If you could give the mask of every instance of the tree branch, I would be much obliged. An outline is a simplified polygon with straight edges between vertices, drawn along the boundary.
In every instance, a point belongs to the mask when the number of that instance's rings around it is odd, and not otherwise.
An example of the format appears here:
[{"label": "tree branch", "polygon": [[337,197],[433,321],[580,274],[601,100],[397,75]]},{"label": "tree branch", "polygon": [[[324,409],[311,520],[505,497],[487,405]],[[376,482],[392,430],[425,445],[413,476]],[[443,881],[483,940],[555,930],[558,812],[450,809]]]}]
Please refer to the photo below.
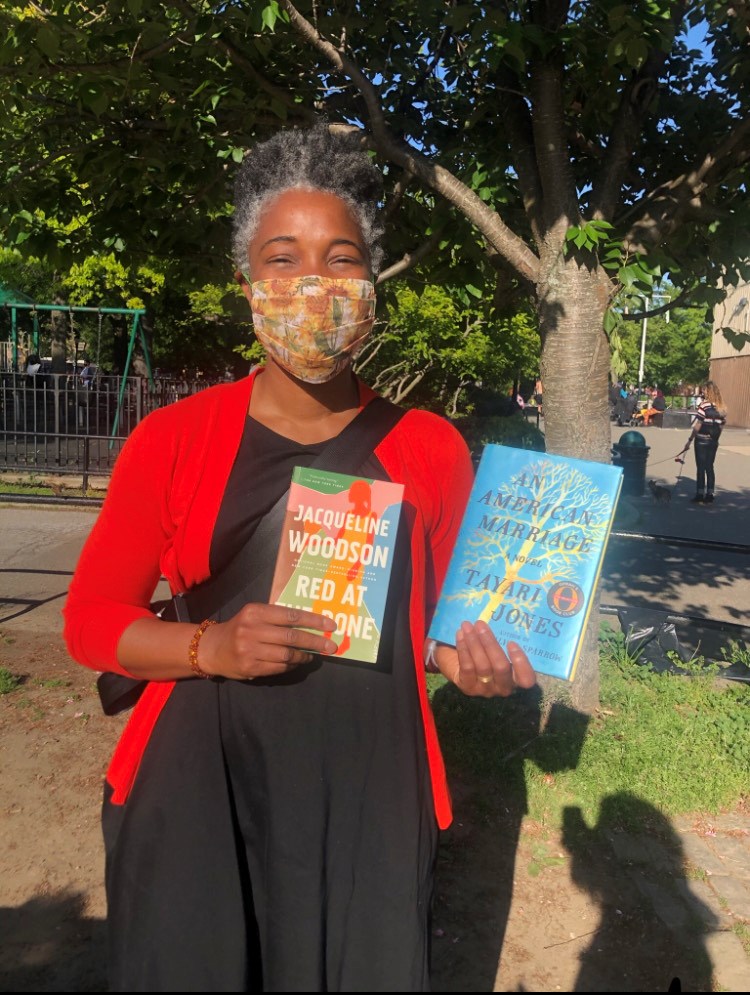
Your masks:
[{"label": "tree branch", "polygon": [[628,213],[636,217],[624,239],[624,245],[632,251],[644,251],[661,243],[677,226],[685,216],[703,208],[703,196],[707,190],[716,185],[727,171],[746,162],[750,156],[750,118],[745,118],[728,134],[713,153],[707,153],[691,172],[683,174],[662,184],[644,197]]},{"label": "tree branch", "polygon": [[379,274],[376,283],[378,285],[414,267],[431,253],[438,245],[444,229],[439,228],[428,237],[425,242],[412,252],[404,254],[402,258],[388,267]]},{"label": "tree branch", "polygon": [[[658,307],[654,309],[633,313],[623,313],[621,316],[623,320],[634,321],[639,321],[643,319],[657,316],[665,313],[678,307],[696,307],[699,305],[691,305],[687,303],[690,291],[685,289],[664,305]],[[700,306],[705,308],[705,304]]]},{"label": "tree branch", "polygon": [[[579,220],[579,211],[565,128],[563,75],[558,47],[554,52],[536,60],[531,69],[532,93],[532,122],[536,159],[544,201],[545,228],[565,229]],[[563,23],[567,15],[569,4],[566,0],[550,0],[540,6],[540,20],[545,29],[550,33]]]},{"label": "tree branch", "polygon": [[233,64],[237,66],[245,75],[258,85],[260,89],[281,102],[286,106],[294,109],[295,113],[303,119],[312,123],[318,118],[314,111],[295,102],[289,91],[281,89],[275,85],[259,72],[249,59],[231,43],[226,41],[222,38],[217,38],[214,42],[215,46],[225,53]]},{"label": "tree branch", "polygon": [[540,247],[543,236],[544,225],[543,218],[543,195],[534,142],[533,127],[525,96],[515,87],[511,86],[506,72],[498,75],[501,88],[508,96],[505,100],[500,101],[501,117],[506,126],[513,157],[515,161],[519,187],[525,212],[535,241]]},{"label": "tree branch", "polygon": [[391,196],[388,200],[382,213],[382,219],[384,223],[388,222],[401,202],[412,177],[409,173],[404,173],[395,184]]},{"label": "tree branch", "polygon": [[458,208],[486,238],[508,261],[524,279],[535,282],[539,264],[539,260],[527,245],[506,226],[495,212],[484,204],[478,196],[446,169],[433,163],[424,156],[396,141],[387,127],[378,94],[372,83],[346,54],[322,37],[313,25],[303,17],[289,0],[281,0],[282,5],[289,15],[292,26],[302,38],[328,59],[335,68],[350,77],[364,99],[377,148],[381,154],[416,176]]},{"label": "tree branch", "polygon": [[[654,48],[650,52],[641,69],[635,73],[623,90],[618,111],[611,130],[602,169],[594,185],[591,198],[591,213],[593,218],[611,220],[618,204],[625,175],[642,128],[649,104],[656,90],[658,80],[664,68],[668,52],[660,48]],[[679,25],[685,15],[687,6],[686,0],[676,0],[671,16],[673,40]]]}]

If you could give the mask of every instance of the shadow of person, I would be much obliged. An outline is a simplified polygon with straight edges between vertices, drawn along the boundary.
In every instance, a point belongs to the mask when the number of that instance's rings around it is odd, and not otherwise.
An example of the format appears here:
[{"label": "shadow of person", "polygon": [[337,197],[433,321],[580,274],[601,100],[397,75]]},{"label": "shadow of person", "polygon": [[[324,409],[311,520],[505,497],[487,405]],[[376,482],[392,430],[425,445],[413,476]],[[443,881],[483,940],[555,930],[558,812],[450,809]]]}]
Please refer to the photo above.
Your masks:
[{"label": "shadow of person", "polygon": [[107,992],[105,973],[105,925],[103,920],[85,917],[85,897],[79,893],[62,892],[57,894],[32,898],[21,906],[0,908],[0,935],[2,939],[0,950],[0,992]]},{"label": "shadow of person", "polygon": [[[697,885],[686,880],[681,842],[667,818],[647,802],[626,791],[607,796],[602,802],[597,825],[589,829],[578,807],[567,807],[563,816],[563,844],[572,857],[571,874],[576,885],[587,890],[600,904],[601,920],[586,950],[582,954],[574,992],[612,991],[712,991],[712,968],[704,937],[718,926],[717,918],[695,893]],[[629,950],[626,961],[619,952]]]},{"label": "shadow of person", "polygon": [[577,766],[588,723],[588,717],[558,702],[544,708],[539,687],[502,699],[485,700],[465,697],[451,684],[438,689],[433,698],[433,708],[446,760],[454,806],[454,823],[442,834],[436,872],[432,953],[432,991],[437,992],[493,992],[512,898],[515,861],[522,822],[527,810],[527,792],[524,765],[529,759],[548,774]]}]

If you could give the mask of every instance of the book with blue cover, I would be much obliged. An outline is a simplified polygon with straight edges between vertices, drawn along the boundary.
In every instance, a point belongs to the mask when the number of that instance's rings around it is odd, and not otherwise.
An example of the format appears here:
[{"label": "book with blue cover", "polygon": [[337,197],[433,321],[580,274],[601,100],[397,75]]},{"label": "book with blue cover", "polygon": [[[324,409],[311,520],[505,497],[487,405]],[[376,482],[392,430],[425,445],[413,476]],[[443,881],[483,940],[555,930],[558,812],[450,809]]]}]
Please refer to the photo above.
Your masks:
[{"label": "book with blue cover", "polygon": [[336,659],[376,663],[379,649],[404,489],[403,484],[311,468],[294,467],[270,597],[271,603],[307,610],[333,618],[338,628],[328,636],[337,644]]},{"label": "book with blue cover", "polygon": [[502,646],[515,641],[525,650],[535,671],[570,681],[574,679],[582,643],[622,483],[622,468],[612,465],[496,445],[485,446],[428,636],[454,646],[461,622],[485,620]]}]

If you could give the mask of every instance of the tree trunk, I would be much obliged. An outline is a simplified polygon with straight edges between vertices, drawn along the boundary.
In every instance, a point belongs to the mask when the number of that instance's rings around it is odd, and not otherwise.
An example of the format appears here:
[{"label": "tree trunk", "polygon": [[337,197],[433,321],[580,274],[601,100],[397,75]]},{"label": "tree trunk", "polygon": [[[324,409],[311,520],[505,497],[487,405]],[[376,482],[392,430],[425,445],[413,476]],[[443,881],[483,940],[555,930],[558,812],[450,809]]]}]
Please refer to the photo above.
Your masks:
[{"label": "tree trunk", "polygon": [[[542,347],[541,369],[547,450],[552,453],[609,462],[611,450],[608,398],[609,346],[602,327],[606,301],[597,272],[580,265],[576,259],[551,251],[542,255],[542,273],[538,288],[538,307]],[[593,606],[575,681],[569,689],[560,689],[576,708],[589,714],[598,706],[599,684],[598,651],[598,595]]]}]

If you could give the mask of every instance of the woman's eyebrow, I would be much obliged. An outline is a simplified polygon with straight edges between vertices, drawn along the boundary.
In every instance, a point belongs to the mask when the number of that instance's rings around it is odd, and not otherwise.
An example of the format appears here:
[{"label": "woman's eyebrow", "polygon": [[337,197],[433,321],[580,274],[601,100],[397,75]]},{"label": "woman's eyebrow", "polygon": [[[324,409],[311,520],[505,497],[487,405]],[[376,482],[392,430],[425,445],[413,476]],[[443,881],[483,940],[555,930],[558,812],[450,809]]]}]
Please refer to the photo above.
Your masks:
[{"label": "woman's eyebrow", "polygon": [[348,245],[356,249],[361,253],[365,252],[364,251],[363,246],[359,243],[347,238],[334,238],[330,244],[332,247],[336,245]]},{"label": "woman's eyebrow", "polygon": [[[279,235],[269,239],[261,245],[258,251],[262,252],[268,246],[278,242],[285,243],[293,243],[297,242],[297,237],[290,235]],[[341,237],[332,239],[329,247],[341,245],[347,245],[353,247],[360,253],[364,253],[363,246],[353,240]]]},{"label": "woman's eyebrow", "polygon": [[297,241],[295,237],[291,235],[279,235],[281,236],[276,236],[269,239],[261,245],[259,251],[263,251],[266,247],[274,243],[279,242],[289,243]]}]

